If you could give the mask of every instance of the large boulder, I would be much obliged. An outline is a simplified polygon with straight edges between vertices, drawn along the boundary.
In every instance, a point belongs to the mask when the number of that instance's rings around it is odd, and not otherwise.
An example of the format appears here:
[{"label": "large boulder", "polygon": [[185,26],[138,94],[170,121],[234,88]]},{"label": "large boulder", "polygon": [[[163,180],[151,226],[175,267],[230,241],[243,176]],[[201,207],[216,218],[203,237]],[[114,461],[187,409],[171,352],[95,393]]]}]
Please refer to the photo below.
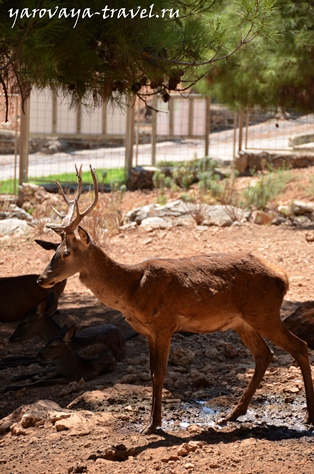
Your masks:
[{"label": "large boulder", "polygon": [[13,235],[11,234],[20,235],[24,235],[29,233],[31,228],[25,220],[21,220],[16,218],[11,218],[13,219],[8,219],[0,220],[0,235]]}]

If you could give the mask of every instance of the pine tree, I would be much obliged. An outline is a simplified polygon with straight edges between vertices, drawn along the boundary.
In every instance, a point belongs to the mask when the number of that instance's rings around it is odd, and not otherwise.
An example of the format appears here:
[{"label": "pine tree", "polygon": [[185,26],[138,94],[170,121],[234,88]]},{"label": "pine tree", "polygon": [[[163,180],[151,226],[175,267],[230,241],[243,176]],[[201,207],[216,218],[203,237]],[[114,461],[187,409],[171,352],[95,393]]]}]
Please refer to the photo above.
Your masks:
[{"label": "pine tree", "polygon": [[198,86],[198,90],[216,97],[219,101],[237,108],[243,106],[248,108],[258,105],[265,109],[271,108],[302,113],[312,113],[314,109],[314,6],[313,2],[298,0],[277,0],[276,8],[273,12],[272,20],[268,24],[267,34],[261,35],[243,49],[238,51],[226,61],[222,62],[207,75],[207,80]]},{"label": "pine tree", "polygon": [[107,100],[119,101],[121,96],[135,94],[145,101],[154,93],[160,93],[164,101],[168,101],[173,90],[184,90],[205,75],[214,63],[222,57],[228,57],[240,47],[249,42],[259,34],[272,11],[272,0],[233,0],[233,4],[239,7],[234,22],[237,30],[231,31],[216,0],[140,0],[111,1],[108,6],[101,0],[93,0],[88,8],[84,1],[42,0],[15,1],[0,0],[0,82],[7,100],[7,111],[9,107],[9,93],[18,92],[25,98],[32,87],[42,88],[49,85],[61,95],[69,95],[74,103],[78,101],[89,102],[91,97],[94,104]]}]

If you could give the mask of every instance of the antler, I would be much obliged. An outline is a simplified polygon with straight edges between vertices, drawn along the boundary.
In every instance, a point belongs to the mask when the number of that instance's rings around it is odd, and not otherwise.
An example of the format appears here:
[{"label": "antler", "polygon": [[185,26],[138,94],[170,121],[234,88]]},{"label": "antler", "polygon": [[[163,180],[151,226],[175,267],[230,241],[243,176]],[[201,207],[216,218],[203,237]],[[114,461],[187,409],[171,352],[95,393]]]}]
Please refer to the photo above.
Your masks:
[{"label": "antler", "polygon": [[[90,169],[94,185],[94,189],[95,193],[94,200],[90,206],[82,213],[80,213],[78,205],[78,201],[80,197],[82,190],[82,164],[79,170],[75,164],[76,173],[78,184],[77,191],[73,200],[69,200],[65,194],[59,182],[57,180],[56,182],[59,188],[60,193],[68,206],[68,211],[66,215],[63,215],[52,206],[51,206],[54,211],[62,220],[62,224],[58,225],[53,223],[46,224],[46,227],[51,229],[57,233],[63,233],[68,234],[73,233],[76,228],[84,217],[95,207],[98,201],[98,186],[95,171],[90,164]],[[72,221],[75,209],[76,211],[76,218]]]}]

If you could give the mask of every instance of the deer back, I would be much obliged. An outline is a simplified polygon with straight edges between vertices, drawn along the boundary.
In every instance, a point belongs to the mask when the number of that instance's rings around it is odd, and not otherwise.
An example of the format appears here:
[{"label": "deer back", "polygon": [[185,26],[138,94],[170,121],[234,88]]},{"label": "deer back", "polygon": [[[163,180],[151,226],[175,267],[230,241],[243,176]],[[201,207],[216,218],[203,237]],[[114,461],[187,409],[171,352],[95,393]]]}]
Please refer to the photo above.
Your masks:
[{"label": "deer back", "polygon": [[57,308],[59,296],[63,293],[66,281],[61,281],[51,288],[42,288],[37,284],[38,274],[29,274],[25,275],[0,278],[0,322],[12,322],[20,319],[29,311],[33,308],[50,293],[54,293],[55,297],[56,297],[52,309],[53,312]]}]

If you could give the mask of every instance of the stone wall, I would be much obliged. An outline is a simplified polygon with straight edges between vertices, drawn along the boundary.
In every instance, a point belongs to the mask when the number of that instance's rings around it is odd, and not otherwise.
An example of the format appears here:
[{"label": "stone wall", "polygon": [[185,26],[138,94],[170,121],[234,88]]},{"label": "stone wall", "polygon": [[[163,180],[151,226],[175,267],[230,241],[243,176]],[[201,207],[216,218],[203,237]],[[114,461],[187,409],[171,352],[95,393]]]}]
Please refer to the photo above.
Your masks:
[{"label": "stone wall", "polygon": [[258,153],[254,153],[245,151],[241,151],[235,161],[235,167],[239,172],[241,174],[249,174],[251,170],[260,171],[266,168],[270,164],[278,169],[283,167],[290,168],[305,168],[314,165],[314,154],[288,153],[270,153],[263,151]]}]

